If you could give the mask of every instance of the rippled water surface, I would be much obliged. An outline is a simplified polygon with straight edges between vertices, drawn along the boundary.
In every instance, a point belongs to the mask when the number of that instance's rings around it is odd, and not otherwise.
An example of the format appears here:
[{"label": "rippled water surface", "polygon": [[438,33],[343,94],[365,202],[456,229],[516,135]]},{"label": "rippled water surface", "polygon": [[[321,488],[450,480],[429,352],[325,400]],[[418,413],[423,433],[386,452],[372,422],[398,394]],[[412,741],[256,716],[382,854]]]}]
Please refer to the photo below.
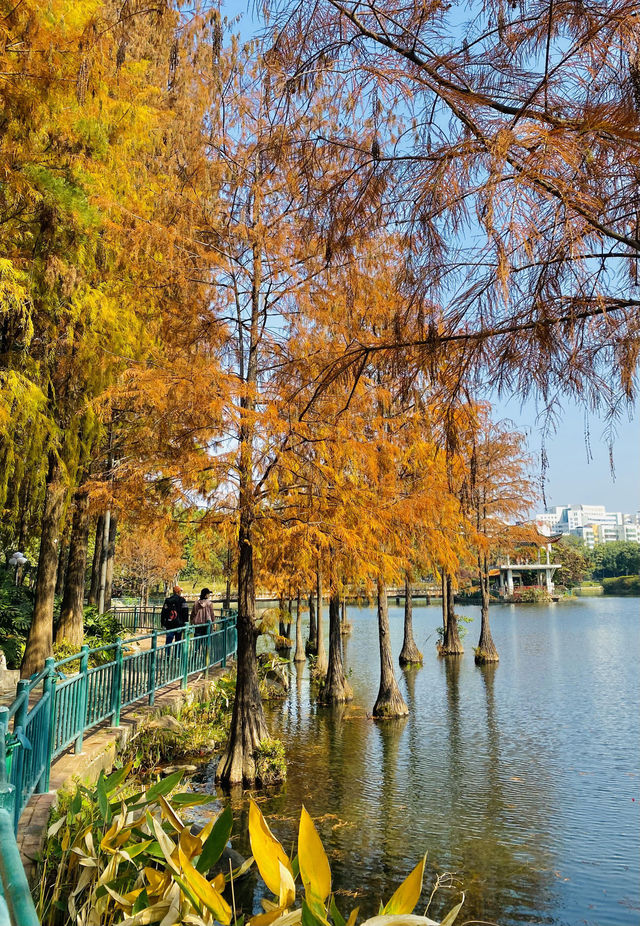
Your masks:
[{"label": "rippled water surface", "polygon": [[[454,872],[468,896],[460,922],[474,918],[503,924],[538,923],[601,926],[637,926],[640,922],[639,672],[640,628],[638,599],[597,598],[546,606],[496,606],[492,612],[493,635],[501,657],[499,666],[481,669],[474,665],[472,647],[479,633],[479,608],[458,608],[474,619],[465,642],[467,653],[457,660],[438,660],[434,649],[440,610],[435,606],[414,608],[415,639],[425,655],[424,668],[396,675],[411,712],[407,720],[377,724],[368,719],[378,686],[377,628],[374,608],[349,608],[353,634],[345,640],[345,656],[354,693],[353,703],[338,711],[317,707],[310,696],[307,666],[292,668],[289,699],[268,708],[271,729],[286,742],[289,778],[284,789],[261,804],[273,830],[288,848],[294,840],[302,801],[315,819],[330,857],[338,903],[347,912],[358,903],[363,913],[373,914],[426,850],[429,886],[437,872]],[[248,854],[245,807],[241,801],[236,807],[237,849]],[[402,644],[402,608],[389,609],[395,660]],[[456,892],[440,890],[429,911],[435,919],[454,903]],[[201,788],[210,787],[210,769],[203,769]],[[261,888],[255,877],[248,890],[258,896]]]}]

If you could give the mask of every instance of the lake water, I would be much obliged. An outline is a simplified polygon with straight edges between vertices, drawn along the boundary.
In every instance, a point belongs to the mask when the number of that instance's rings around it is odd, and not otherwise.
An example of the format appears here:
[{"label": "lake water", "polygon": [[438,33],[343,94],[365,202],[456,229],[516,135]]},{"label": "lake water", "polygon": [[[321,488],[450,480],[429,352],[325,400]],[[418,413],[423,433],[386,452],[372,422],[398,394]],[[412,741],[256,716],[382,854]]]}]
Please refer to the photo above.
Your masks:
[{"label": "lake water", "polygon": [[[640,878],[639,702],[640,606],[638,599],[598,598],[545,606],[497,606],[492,609],[492,630],[501,658],[498,666],[481,669],[474,665],[472,648],[479,634],[479,607],[458,607],[459,612],[474,618],[464,642],[467,652],[459,659],[439,660],[434,649],[440,614],[438,606],[414,608],[415,639],[425,656],[424,668],[396,675],[411,712],[407,719],[378,724],[369,719],[378,686],[377,624],[374,608],[349,608],[353,632],[345,641],[345,655],[355,699],[349,706],[332,710],[316,706],[310,694],[307,666],[291,669],[291,691],[285,702],[268,705],[271,732],[286,742],[289,781],[260,805],[274,831],[288,850],[296,837],[300,806],[303,802],[315,819],[330,859],[338,905],[344,913],[359,904],[362,914],[373,915],[424,853],[428,852],[422,913],[436,874],[453,873],[455,887],[439,889],[428,913],[437,920],[465,891],[467,899],[459,923],[478,919],[502,924],[539,923],[567,926],[635,926],[640,923]],[[235,848],[247,855],[245,799],[235,801]],[[389,609],[395,663],[402,644],[402,607]],[[248,903],[254,903],[263,889],[256,874],[243,892]],[[203,769],[200,787],[211,788],[211,767]]]}]

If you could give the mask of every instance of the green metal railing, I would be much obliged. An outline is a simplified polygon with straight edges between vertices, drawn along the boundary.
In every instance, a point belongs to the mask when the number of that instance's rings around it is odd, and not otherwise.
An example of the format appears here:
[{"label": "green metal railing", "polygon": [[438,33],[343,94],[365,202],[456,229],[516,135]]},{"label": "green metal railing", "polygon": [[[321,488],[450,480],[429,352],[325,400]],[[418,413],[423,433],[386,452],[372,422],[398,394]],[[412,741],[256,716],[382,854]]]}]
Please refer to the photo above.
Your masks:
[{"label": "green metal railing", "polygon": [[[162,607],[160,605],[143,607],[135,605],[130,607],[117,606],[111,609],[110,613],[114,616],[123,628],[135,632],[146,630],[161,629],[161,623],[160,623]],[[221,616],[235,614],[236,610],[228,610],[221,608],[214,613],[220,612]]]},{"label": "green metal railing", "polygon": [[235,654],[237,645],[236,613],[226,612],[217,621],[200,626],[204,632],[197,635],[194,625],[185,626],[181,639],[167,644],[159,639],[167,632],[155,629],[150,633],[93,649],[83,646],[80,652],[59,661],[48,659],[42,672],[30,679],[19,681],[16,698],[10,707],[0,707],[0,926],[30,926],[38,923],[31,903],[32,919],[21,913],[26,882],[14,836],[21,814],[32,794],[48,792],[51,763],[70,747],[81,753],[84,734],[106,720],[118,727],[122,709],[145,698],[153,705],[157,690],[177,681],[186,689],[189,676],[216,666],[225,666],[228,658]]},{"label": "green metal railing", "polygon": [[135,632],[142,630],[146,630],[161,629],[160,619],[162,610],[161,606],[154,606],[146,607],[134,606],[129,608],[123,607],[116,607],[112,609],[110,613],[115,617],[123,628]]}]

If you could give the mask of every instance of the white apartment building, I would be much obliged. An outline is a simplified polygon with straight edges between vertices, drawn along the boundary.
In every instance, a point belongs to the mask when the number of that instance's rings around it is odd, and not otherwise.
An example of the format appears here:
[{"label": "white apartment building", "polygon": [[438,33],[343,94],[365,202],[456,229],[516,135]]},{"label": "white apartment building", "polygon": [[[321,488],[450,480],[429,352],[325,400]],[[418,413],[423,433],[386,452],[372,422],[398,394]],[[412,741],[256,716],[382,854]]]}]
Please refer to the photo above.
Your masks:
[{"label": "white apartment building", "polygon": [[640,518],[638,514],[633,515],[620,512],[607,512],[604,505],[568,505],[551,507],[535,516],[535,520],[542,532],[571,534],[582,538],[590,549],[596,544],[617,541],[640,542]]}]

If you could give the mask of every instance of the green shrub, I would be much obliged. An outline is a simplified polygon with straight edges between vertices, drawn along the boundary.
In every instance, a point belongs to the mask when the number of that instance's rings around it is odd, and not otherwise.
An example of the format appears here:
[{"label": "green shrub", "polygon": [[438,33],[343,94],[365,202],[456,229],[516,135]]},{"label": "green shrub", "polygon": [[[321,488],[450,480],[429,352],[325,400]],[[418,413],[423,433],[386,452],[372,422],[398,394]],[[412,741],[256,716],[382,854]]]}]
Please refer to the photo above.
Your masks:
[{"label": "green shrub", "polygon": [[0,638],[2,642],[0,647],[5,654],[8,668],[13,669],[19,668],[27,635],[31,622],[33,607],[33,593],[31,589],[14,585],[14,570],[9,568],[0,567]]},{"label": "green shrub", "polygon": [[626,576],[602,579],[601,583],[604,589],[605,594],[620,595],[640,595],[640,576],[635,575]]},{"label": "green shrub", "polygon": [[256,772],[259,782],[264,786],[286,780],[286,759],[284,745],[279,739],[265,738],[255,752]]},{"label": "green shrub", "polygon": [[230,707],[235,693],[235,679],[227,675],[211,681],[202,697],[188,696],[186,701],[176,714],[167,713],[143,722],[139,733],[128,745],[123,755],[123,761],[130,761],[133,768],[145,774],[152,772],[159,764],[184,759],[210,757],[227,738],[230,721]]},{"label": "green shrub", "polygon": [[522,603],[545,603],[550,601],[551,597],[545,589],[533,587],[527,587],[514,590],[513,600]]}]

